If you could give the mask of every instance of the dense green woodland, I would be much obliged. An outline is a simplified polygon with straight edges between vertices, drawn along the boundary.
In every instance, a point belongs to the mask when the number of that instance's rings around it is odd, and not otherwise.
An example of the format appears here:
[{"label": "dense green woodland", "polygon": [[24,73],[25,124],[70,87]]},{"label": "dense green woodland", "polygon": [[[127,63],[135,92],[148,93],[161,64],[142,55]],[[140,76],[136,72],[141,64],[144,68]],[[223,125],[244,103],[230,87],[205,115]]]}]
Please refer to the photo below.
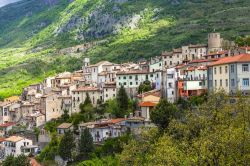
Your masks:
[{"label": "dense green woodland", "polygon": [[[96,62],[103,59],[118,62],[134,60],[141,58],[147,58],[158,55],[163,51],[167,50],[187,44],[206,43],[207,33],[214,31],[221,32],[224,38],[234,40],[239,36],[244,36],[249,34],[250,18],[250,1],[246,0],[108,0],[76,0],[72,1],[68,0],[23,0],[0,9],[0,96],[5,97],[21,93],[22,88],[32,83],[41,81],[46,77],[65,70],[72,71],[80,68],[83,56],[90,56],[92,61]],[[87,52],[77,51],[73,53],[63,52],[59,52],[62,49],[85,43],[90,43],[91,47]]]}]

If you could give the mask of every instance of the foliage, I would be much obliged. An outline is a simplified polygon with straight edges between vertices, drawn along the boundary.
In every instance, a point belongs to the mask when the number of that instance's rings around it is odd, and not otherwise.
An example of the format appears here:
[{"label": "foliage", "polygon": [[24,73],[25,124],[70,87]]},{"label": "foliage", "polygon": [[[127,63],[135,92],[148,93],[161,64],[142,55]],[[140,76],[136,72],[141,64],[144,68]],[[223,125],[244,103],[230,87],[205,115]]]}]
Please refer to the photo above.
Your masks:
[{"label": "foliage", "polygon": [[[194,1],[190,0],[184,1],[154,0],[144,0],[128,1],[120,3],[113,1],[95,0],[91,1],[83,0],[76,0],[72,2],[67,0],[55,1],[58,3],[46,3],[49,1],[24,0],[0,9],[0,76],[0,96],[6,97],[21,93],[23,88],[29,84],[41,82],[45,78],[67,70],[71,71],[80,69],[82,60],[81,55],[87,56],[91,57],[93,62],[105,59],[117,62],[121,62],[135,60],[142,58],[149,58],[153,56],[158,55],[163,51],[189,44],[206,43],[207,33],[215,30],[222,33],[223,38],[228,39],[234,39],[238,36],[244,36],[249,35],[249,1]],[[60,49],[87,43],[99,43],[95,46],[84,53],[65,53],[61,53]],[[114,25],[114,30],[106,31],[102,29],[110,22],[110,20],[104,21],[107,14],[113,20],[117,21],[122,20],[119,26]],[[92,12],[99,13],[104,16],[102,24],[97,24],[97,18],[90,17]],[[125,28],[125,25],[130,25],[132,19],[140,14],[140,18],[134,28]],[[87,20],[83,24],[77,25],[75,20]],[[100,32],[88,33],[90,29],[96,29]],[[64,28],[61,33],[57,34],[60,28]],[[85,34],[85,38],[78,37]],[[115,29],[120,26],[120,30]]]},{"label": "foliage", "polygon": [[132,138],[131,135],[127,134],[126,135],[114,138],[110,138],[106,140],[105,141],[103,145],[99,147],[97,147],[95,151],[95,155],[100,158],[103,158],[105,156],[115,156],[117,154],[121,153],[125,144],[128,144],[129,140]]},{"label": "foliage", "polygon": [[240,36],[236,38],[235,43],[239,46],[250,46],[250,36],[242,37]]},{"label": "foliage", "polygon": [[90,133],[88,128],[86,128],[81,135],[79,145],[79,149],[80,155],[84,157],[84,158],[88,158],[90,154],[94,151],[93,139],[91,133]]},{"label": "foliage", "polygon": [[116,157],[108,156],[107,157],[99,158],[92,158],[94,159],[84,161],[77,165],[78,166],[115,166],[119,165],[119,162],[117,158]]},{"label": "foliage", "polygon": [[150,117],[153,123],[155,123],[161,130],[165,130],[168,126],[170,122],[173,118],[176,118],[178,111],[177,107],[173,104],[168,102],[167,99],[161,99],[159,103],[157,105],[150,113]]},{"label": "foliage", "polygon": [[21,166],[29,166],[31,165],[30,162],[29,158],[22,154],[23,155],[16,156],[18,157],[15,157],[12,155],[6,157],[2,164],[4,166],[12,166],[16,165]]},{"label": "foliage", "polygon": [[47,161],[54,160],[55,157],[58,153],[58,148],[60,140],[59,139],[56,135],[57,134],[52,134],[50,143],[44,148],[38,156],[36,156],[36,158],[38,161],[43,162]]},{"label": "foliage", "polygon": [[138,89],[138,93],[140,94],[144,92],[148,92],[148,91],[152,90],[151,82],[147,80],[145,81],[141,84],[140,85]]},{"label": "foliage", "polygon": [[58,151],[59,155],[65,160],[68,161],[72,159],[72,154],[73,150],[75,147],[75,142],[73,134],[71,131],[67,131],[69,132],[65,132],[65,133],[61,140],[59,144]]},{"label": "foliage", "polygon": [[114,112],[114,114],[117,118],[121,118],[125,116],[123,115],[126,115],[128,109],[128,105],[129,99],[125,89],[122,85],[118,92],[116,100],[117,100],[117,103],[119,110],[118,112]]},{"label": "foliage", "polygon": [[[231,98],[222,92],[219,92],[214,94],[210,94],[206,102],[196,108],[186,112],[181,119],[172,119],[168,126],[168,130],[162,135],[157,135],[158,139],[154,138],[150,133],[138,140],[133,139],[129,144],[125,146],[124,150],[120,156],[120,161],[122,165],[204,165],[247,165],[250,160],[250,140],[248,139],[250,135],[248,128],[250,120],[248,115],[250,115],[249,102],[250,98],[240,95]],[[233,98],[236,102],[231,102]],[[139,142],[143,140],[145,142]]]},{"label": "foliage", "polygon": [[64,110],[64,112],[61,117],[61,120],[62,118],[63,122],[67,122],[69,120],[70,116],[69,115],[69,111],[68,110]]},{"label": "foliage", "polygon": [[85,118],[86,121],[90,121],[92,118],[93,120],[94,108],[92,104],[91,100],[88,93],[87,92],[86,97],[84,103],[81,103],[79,107],[80,107],[81,113]]}]

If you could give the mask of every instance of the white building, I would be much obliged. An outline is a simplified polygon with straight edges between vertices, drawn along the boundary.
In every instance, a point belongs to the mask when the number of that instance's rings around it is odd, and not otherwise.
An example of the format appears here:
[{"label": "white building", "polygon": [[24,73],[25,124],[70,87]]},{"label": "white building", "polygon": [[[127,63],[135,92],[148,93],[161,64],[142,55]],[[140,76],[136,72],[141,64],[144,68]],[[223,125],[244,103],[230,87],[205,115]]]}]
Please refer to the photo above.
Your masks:
[{"label": "white building", "polygon": [[166,74],[166,79],[164,88],[165,90],[165,94],[164,94],[165,96],[169,102],[174,103],[176,100],[177,86],[176,88],[177,75],[176,68],[171,68],[167,69],[167,70],[165,74]]},{"label": "white building", "polygon": [[215,62],[210,65],[208,71],[208,84],[209,90],[213,90],[224,89],[226,92],[231,93],[236,93],[238,90],[243,92],[245,94],[249,94],[250,92],[250,54],[241,54],[232,57],[228,57],[222,58]]},{"label": "white building", "polygon": [[16,136],[12,136],[10,137],[5,139],[4,143],[5,147],[5,156],[13,155],[16,156],[23,154],[26,154],[27,156],[27,153],[24,153],[28,151],[23,149],[28,149],[25,147],[29,147],[30,151],[30,153],[34,152],[35,148],[36,147],[32,148],[29,146],[33,144],[32,140],[24,138],[25,137]]}]

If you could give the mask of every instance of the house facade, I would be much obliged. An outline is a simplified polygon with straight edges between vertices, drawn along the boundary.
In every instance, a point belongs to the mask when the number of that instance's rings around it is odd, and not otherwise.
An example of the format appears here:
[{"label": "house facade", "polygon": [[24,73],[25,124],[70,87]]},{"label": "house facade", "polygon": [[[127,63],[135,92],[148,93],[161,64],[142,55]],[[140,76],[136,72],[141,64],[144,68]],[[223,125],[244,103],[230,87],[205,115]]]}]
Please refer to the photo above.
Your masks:
[{"label": "house facade", "polygon": [[231,57],[226,57],[219,60],[213,63],[209,66],[208,73],[208,86],[209,90],[216,90],[223,89],[228,93],[236,93],[238,90],[245,94],[249,94],[250,90],[250,84],[249,86],[250,76],[250,54],[242,54]]}]

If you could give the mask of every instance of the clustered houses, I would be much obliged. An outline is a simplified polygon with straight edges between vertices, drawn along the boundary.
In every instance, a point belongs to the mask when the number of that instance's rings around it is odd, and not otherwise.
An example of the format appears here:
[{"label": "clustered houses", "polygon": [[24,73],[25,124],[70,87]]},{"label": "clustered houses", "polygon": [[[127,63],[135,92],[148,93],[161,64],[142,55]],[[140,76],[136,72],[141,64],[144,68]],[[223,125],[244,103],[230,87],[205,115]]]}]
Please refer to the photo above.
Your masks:
[{"label": "clustered houses", "polygon": [[[46,122],[59,117],[67,110],[70,114],[80,112],[80,104],[84,102],[88,93],[93,105],[96,106],[100,103],[105,102],[116,97],[119,89],[123,86],[131,98],[139,98],[138,109],[133,116],[136,119],[126,119],[122,121],[128,125],[136,126],[135,124],[145,123],[150,121],[150,112],[159,101],[161,97],[166,97],[168,101],[174,103],[180,97],[187,98],[191,96],[200,95],[210,90],[224,89],[230,93],[234,93],[238,90],[242,90],[245,94],[249,93],[250,87],[249,82],[250,76],[249,72],[250,58],[250,47],[237,47],[231,42],[226,41],[221,38],[219,33],[212,33],[208,35],[208,40],[207,44],[192,44],[180,47],[171,51],[165,51],[159,56],[154,57],[149,60],[141,60],[136,63],[130,62],[121,64],[117,64],[106,61],[102,61],[92,65],[89,58],[84,58],[82,69],[72,73],[68,72],[64,72],[52,77],[45,79],[42,83],[30,85],[24,89],[20,98],[10,98],[0,103],[0,125],[2,124],[1,135],[8,135],[9,124],[21,125],[25,125],[31,130],[35,127],[43,126]],[[108,121],[106,122],[94,122],[90,124],[83,124],[83,126],[90,128],[94,139],[97,142],[111,136],[118,136],[123,133],[124,125],[117,122]],[[146,81],[150,83],[153,90],[146,93],[138,94],[139,86]]]}]

